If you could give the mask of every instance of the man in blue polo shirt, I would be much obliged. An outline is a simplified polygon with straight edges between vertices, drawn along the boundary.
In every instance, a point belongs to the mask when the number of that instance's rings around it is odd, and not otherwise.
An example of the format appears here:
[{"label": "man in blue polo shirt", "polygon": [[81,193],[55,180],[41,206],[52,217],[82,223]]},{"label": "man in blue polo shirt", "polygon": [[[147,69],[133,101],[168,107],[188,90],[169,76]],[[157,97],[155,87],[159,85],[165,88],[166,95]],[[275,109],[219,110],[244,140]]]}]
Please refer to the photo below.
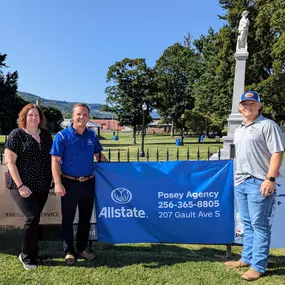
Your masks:
[{"label": "man in blue polo shirt", "polygon": [[55,186],[55,192],[57,196],[61,196],[62,218],[62,228],[63,244],[65,255],[65,260],[66,264],[71,265],[75,264],[73,241],[73,223],[77,206],[79,211],[79,217],[77,233],[77,249],[79,256],[91,260],[95,259],[95,255],[91,250],[87,248],[90,225],[90,221],[93,209],[94,199],[95,181],[93,172],[94,170],[94,155],[97,161],[107,161],[106,157],[101,152],[103,149],[95,132],[87,128],[86,125],[88,123],[90,110],[86,104],[75,104],[72,111],[73,124],[56,134],[50,154],[52,155],[52,170]]}]

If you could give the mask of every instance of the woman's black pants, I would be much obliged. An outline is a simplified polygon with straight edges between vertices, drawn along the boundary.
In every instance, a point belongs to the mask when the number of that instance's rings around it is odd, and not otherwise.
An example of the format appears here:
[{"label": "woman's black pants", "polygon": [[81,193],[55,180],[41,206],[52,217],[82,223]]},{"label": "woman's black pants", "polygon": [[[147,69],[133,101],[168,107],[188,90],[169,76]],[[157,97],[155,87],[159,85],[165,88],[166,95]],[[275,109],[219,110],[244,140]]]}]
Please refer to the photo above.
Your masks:
[{"label": "woman's black pants", "polygon": [[10,189],[11,196],[18,206],[20,210],[26,219],[23,228],[23,239],[21,256],[24,263],[31,264],[37,264],[38,250],[38,243],[39,225],[41,213],[43,209],[48,197],[49,191],[35,192],[28,197],[29,198],[24,198],[20,195],[18,190],[14,189]]}]

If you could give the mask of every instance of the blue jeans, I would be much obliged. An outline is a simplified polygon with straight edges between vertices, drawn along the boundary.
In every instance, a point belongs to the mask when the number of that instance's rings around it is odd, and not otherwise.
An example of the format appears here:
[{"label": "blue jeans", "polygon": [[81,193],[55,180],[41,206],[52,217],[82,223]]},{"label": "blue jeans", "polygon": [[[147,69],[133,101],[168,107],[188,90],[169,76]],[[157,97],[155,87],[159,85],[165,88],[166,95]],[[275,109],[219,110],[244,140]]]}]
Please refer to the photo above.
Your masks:
[{"label": "blue jeans", "polygon": [[250,265],[255,270],[261,273],[265,273],[268,260],[270,245],[271,228],[269,220],[273,204],[273,202],[275,193],[267,197],[261,196],[260,187],[263,181],[255,178],[251,178],[246,180],[242,183],[235,187],[235,192],[237,203],[244,229],[243,248],[241,258],[243,262]]}]

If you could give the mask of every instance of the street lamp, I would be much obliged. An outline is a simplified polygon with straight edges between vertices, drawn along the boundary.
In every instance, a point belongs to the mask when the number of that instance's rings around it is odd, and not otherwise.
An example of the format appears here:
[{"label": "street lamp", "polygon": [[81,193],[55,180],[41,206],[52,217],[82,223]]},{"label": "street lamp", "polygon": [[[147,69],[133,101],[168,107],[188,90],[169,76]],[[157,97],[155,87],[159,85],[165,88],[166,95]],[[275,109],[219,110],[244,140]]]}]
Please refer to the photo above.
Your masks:
[{"label": "street lamp", "polygon": [[140,155],[141,157],[145,157],[144,147],[144,143],[145,129],[145,111],[147,110],[147,106],[145,102],[144,102],[142,106],[143,113],[142,128],[142,136],[141,151]]},{"label": "street lamp", "polygon": [[184,144],[184,140],[183,142],[184,138],[184,122],[185,114],[182,114],[181,117],[182,128],[181,133],[181,144],[183,147]]}]

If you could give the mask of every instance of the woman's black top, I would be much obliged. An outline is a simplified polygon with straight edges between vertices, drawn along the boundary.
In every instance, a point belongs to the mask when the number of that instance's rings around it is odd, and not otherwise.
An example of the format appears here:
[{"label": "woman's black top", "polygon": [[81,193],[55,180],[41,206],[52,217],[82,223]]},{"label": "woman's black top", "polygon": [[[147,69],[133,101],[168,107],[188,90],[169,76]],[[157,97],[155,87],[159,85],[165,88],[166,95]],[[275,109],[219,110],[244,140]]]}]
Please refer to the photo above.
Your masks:
[{"label": "woman's black top", "polygon": [[[17,128],[12,131],[8,137],[5,147],[9,149],[17,155],[16,164],[19,174],[24,185],[28,187],[32,192],[37,191],[48,191],[50,187],[52,178],[51,165],[51,155],[49,154],[52,144],[52,139],[51,134],[47,131],[41,128],[40,137],[40,144],[33,138],[33,136],[27,133],[21,128]],[[6,178],[6,184],[9,189],[16,189],[17,187],[11,176],[9,172]]]}]

